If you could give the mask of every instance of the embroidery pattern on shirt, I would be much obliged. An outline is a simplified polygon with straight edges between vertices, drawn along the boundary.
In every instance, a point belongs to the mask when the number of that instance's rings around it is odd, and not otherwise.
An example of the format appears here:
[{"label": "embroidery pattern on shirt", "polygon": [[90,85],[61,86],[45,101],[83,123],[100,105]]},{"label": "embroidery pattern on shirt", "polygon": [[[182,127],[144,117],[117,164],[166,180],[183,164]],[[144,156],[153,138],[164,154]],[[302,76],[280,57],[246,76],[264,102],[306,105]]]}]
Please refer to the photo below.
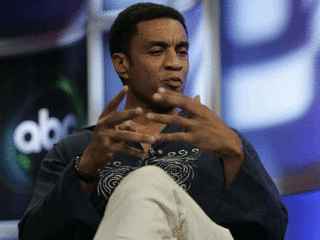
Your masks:
[{"label": "embroidery pattern on shirt", "polygon": [[191,150],[191,153],[183,149],[178,152],[169,152],[166,156],[160,157],[154,156],[150,158],[145,161],[145,165],[154,165],[158,166],[168,173],[175,181],[178,185],[186,191],[190,189],[191,185],[191,181],[194,177],[194,167],[196,167],[194,161],[198,160],[201,154],[202,154],[202,150],[195,148]]},{"label": "embroidery pattern on shirt", "polygon": [[113,191],[118,185],[125,176],[131,172],[143,166],[155,165],[161,168],[165,171],[174,179],[176,183],[186,191],[190,189],[191,185],[191,181],[194,177],[194,169],[197,165],[193,162],[199,159],[201,154],[202,154],[202,150],[195,148],[189,152],[183,149],[177,152],[170,152],[165,156],[155,155],[153,149],[150,149],[151,155],[150,154],[144,159],[140,159],[137,163],[139,164],[135,166],[124,166],[120,161],[116,161],[111,163],[105,167],[100,170],[99,177],[98,187],[97,191],[99,196],[103,195],[107,201]]},{"label": "embroidery pattern on shirt", "polygon": [[137,169],[137,167],[127,166],[122,166],[120,161],[115,161],[100,170],[99,177],[98,190],[98,194],[100,197],[102,193],[107,200],[113,191],[118,185],[123,178],[130,172],[136,169]]}]

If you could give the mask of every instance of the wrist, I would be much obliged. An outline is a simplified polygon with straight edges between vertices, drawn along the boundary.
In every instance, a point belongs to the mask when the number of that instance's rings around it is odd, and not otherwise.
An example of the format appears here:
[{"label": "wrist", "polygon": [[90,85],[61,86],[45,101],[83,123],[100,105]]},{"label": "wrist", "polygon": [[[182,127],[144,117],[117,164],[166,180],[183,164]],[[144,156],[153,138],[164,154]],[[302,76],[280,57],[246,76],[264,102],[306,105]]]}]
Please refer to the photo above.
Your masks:
[{"label": "wrist", "polygon": [[98,170],[94,171],[96,170],[85,168],[83,167],[83,163],[81,166],[82,155],[77,155],[75,158],[75,171],[77,178],[88,184],[89,183],[94,183],[98,178]]},{"label": "wrist", "polygon": [[223,160],[227,162],[235,162],[233,161],[239,162],[243,162],[245,157],[245,150],[241,141],[239,137],[235,137],[232,142],[231,140],[230,142],[223,152],[222,152],[220,156],[222,159]]}]

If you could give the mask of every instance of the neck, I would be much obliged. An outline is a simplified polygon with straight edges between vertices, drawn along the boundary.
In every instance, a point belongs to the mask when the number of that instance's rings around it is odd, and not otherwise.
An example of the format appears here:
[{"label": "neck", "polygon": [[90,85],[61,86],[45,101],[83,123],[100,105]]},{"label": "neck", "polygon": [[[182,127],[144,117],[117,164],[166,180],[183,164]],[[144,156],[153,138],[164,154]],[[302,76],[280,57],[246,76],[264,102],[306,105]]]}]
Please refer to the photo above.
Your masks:
[{"label": "neck", "polygon": [[152,110],[154,109],[143,109],[142,107],[143,112],[142,114],[132,119],[132,121],[139,125],[142,125],[146,127],[149,127],[157,125],[163,125],[162,123],[158,123],[150,120],[146,118],[146,115],[149,113],[167,114],[170,115],[178,114],[178,112],[176,108],[172,109],[169,111],[163,111],[158,109]]},{"label": "neck", "polygon": [[132,119],[133,122],[139,125],[145,126],[146,127],[150,127],[156,125],[163,125],[163,124],[151,121],[145,117],[149,113],[167,114],[170,115],[178,114],[178,110],[175,108],[152,108],[144,104],[142,105],[137,105],[126,102],[124,109],[126,110],[129,109],[133,109],[139,107],[141,107],[143,111],[144,112],[140,115]]},{"label": "neck", "polygon": [[166,107],[160,107],[156,106],[156,103],[152,104],[150,104],[150,99],[139,99],[133,96],[131,96],[130,91],[129,91],[127,95],[126,103],[124,108],[125,110],[138,108],[138,107],[142,108],[143,112],[144,113],[131,120],[139,124],[144,125],[155,124],[155,122],[152,122],[146,118],[146,114],[150,113],[167,114],[171,115],[172,114],[177,114],[178,112],[176,108]]}]

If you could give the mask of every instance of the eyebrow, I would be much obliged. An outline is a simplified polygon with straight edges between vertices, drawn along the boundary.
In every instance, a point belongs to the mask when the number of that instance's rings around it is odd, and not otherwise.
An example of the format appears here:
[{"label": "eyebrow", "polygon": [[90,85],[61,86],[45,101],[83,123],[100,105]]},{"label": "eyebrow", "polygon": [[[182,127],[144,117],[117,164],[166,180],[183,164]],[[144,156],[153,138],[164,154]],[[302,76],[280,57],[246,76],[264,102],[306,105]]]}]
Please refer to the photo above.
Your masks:
[{"label": "eyebrow", "polygon": [[[167,42],[163,41],[150,41],[146,46],[145,48],[148,49],[152,47],[157,46],[164,48],[166,48],[170,45]],[[179,42],[176,46],[176,48],[179,48],[184,47],[188,49],[189,47],[189,42],[185,41],[183,41]]]}]

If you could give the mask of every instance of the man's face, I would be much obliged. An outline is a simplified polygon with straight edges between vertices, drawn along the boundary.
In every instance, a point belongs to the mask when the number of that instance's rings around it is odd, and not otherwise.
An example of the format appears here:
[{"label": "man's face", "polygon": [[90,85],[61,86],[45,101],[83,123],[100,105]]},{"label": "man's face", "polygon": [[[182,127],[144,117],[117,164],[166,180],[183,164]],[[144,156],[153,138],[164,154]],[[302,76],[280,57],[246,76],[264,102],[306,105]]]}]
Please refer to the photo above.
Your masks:
[{"label": "man's face", "polygon": [[130,55],[131,63],[128,70],[128,79],[127,83],[130,90],[128,97],[133,97],[140,101],[147,103],[157,104],[152,100],[152,96],[157,90],[160,87],[183,93],[184,88],[187,78],[189,62],[188,57],[188,46],[187,35],[184,28],[179,21],[167,18],[163,19],[158,19],[140,22],[137,26],[138,32],[132,39],[130,45]]}]

